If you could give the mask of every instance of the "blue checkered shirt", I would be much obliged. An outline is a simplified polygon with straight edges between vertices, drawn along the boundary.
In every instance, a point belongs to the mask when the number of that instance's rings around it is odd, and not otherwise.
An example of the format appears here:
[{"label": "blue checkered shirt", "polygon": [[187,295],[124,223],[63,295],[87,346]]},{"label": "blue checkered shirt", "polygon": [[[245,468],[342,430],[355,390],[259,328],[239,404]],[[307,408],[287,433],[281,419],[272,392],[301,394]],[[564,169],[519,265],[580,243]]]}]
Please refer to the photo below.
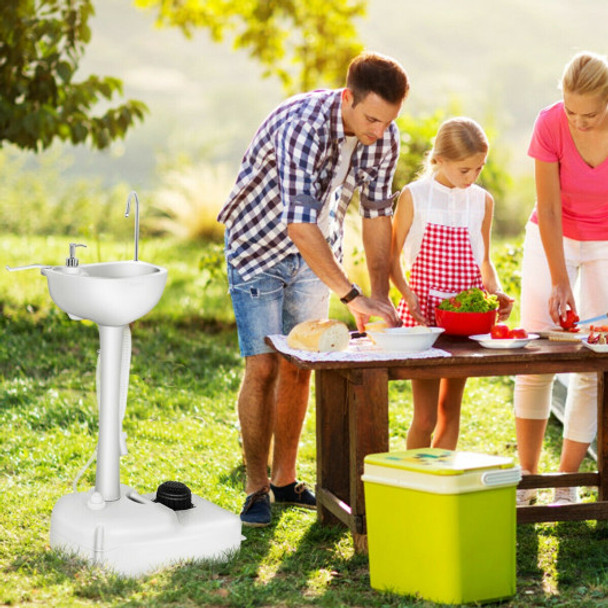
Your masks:
[{"label": "blue checkered shirt", "polygon": [[393,122],[381,138],[368,147],[357,142],[344,183],[336,189],[332,188],[332,178],[339,165],[340,148],[345,136],[341,115],[341,90],[320,90],[299,95],[286,100],[266,118],[255,135],[244,156],[236,182],[217,219],[226,225],[228,236],[227,258],[245,281],[299,250],[288,236],[287,227],[290,223],[317,223],[323,206],[329,205],[329,229],[326,238],[337,259],[341,260],[343,221],[354,192],[359,188],[360,200],[359,212],[363,217],[370,218],[392,215],[392,180],[399,153],[399,130]]}]

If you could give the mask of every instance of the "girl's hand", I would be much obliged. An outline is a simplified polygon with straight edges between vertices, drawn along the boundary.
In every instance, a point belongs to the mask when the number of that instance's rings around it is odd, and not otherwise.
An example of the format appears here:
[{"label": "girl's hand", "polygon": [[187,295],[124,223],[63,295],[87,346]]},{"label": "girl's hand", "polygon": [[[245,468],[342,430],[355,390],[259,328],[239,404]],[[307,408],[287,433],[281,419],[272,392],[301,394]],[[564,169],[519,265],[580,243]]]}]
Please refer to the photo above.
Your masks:
[{"label": "girl's hand", "polygon": [[498,321],[501,322],[507,320],[511,312],[513,307],[514,299],[510,297],[506,294],[500,291],[496,291],[494,295],[497,297],[499,304],[498,311]]},{"label": "girl's hand", "polygon": [[416,322],[421,325],[425,326],[429,325],[425,317],[422,313],[420,308],[418,296],[413,291],[409,290],[407,293],[401,293],[406,302],[410,313]]}]

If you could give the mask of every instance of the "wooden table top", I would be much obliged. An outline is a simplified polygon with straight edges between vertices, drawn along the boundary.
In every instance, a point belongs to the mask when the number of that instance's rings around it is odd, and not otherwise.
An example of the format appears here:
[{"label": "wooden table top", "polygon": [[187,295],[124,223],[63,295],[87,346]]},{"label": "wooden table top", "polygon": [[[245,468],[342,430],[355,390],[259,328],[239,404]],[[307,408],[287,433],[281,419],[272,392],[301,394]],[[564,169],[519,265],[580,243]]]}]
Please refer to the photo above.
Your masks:
[{"label": "wooden table top", "polygon": [[[505,375],[524,373],[550,373],[572,371],[604,371],[608,369],[608,353],[597,353],[586,347],[579,341],[559,341],[542,338],[529,342],[524,348],[504,349],[487,349],[466,337],[441,335],[433,346],[449,353],[453,356],[445,356],[418,358],[416,357],[386,360],[375,360],[371,357],[363,361],[339,361],[307,360],[305,352],[301,357],[296,354],[281,352],[270,339],[266,338],[267,343],[298,367],[314,370],[356,370],[376,368],[389,368],[392,377],[409,377],[408,370],[418,377],[443,374],[450,371],[454,373],[449,375],[463,375],[463,368],[472,376]],[[396,368],[403,370],[402,374],[397,373]]]}]

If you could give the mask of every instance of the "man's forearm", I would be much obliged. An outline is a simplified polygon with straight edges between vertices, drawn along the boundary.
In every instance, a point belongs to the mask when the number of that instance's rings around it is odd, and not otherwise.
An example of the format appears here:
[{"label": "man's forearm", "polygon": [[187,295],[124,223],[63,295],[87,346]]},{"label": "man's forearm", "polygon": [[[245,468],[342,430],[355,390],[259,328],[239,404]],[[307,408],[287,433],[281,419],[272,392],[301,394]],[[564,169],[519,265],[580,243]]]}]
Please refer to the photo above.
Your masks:
[{"label": "man's forearm", "polygon": [[389,291],[389,281],[391,258],[391,246],[392,226],[390,217],[378,217],[380,218],[368,219],[364,218],[362,222],[362,230],[363,242],[370,281],[372,297],[381,298],[387,298]]}]

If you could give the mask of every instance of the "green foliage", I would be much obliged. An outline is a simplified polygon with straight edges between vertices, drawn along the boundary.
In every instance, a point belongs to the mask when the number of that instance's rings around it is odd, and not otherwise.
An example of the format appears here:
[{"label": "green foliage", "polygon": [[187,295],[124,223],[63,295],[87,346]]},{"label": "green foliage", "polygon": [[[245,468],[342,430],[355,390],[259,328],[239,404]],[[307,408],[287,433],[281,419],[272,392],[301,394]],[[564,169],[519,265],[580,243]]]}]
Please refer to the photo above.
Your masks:
[{"label": "green foliage", "polygon": [[399,191],[406,185],[415,180],[422,171],[427,154],[431,150],[433,140],[441,123],[445,118],[445,111],[438,110],[434,114],[426,116],[413,116],[405,113],[396,120],[401,134],[401,144],[400,155],[394,177],[394,187]]},{"label": "green foliage", "polygon": [[199,261],[199,267],[205,274],[205,287],[218,282],[228,287],[226,263],[223,245],[215,243],[205,249]]},{"label": "green foliage", "polygon": [[505,197],[495,202],[494,233],[504,237],[516,237],[521,235],[535,202],[535,184],[533,175],[524,174],[524,175],[507,176]]},{"label": "green foliage", "polygon": [[[302,2],[295,0],[217,0],[213,1],[193,0],[189,2],[178,0],[135,0],[136,6],[157,11],[159,24],[179,27],[185,35],[190,36],[195,28],[207,28],[215,41],[221,41],[228,35],[234,36],[234,49],[245,49],[251,57],[263,65],[265,69],[264,76],[277,76],[288,93],[319,87],[324,83],[333,86],[344,83],[346,67],[352,58],[362,50],[353,21],[365,14],[367,0],[309,0]],[[300,65],[299,75],[294,79],[293,68]]]},{"label": "green foliage", "polygon": [[82,82],[75,82],[74,77],[85,47],[91,36],[88,21],[94,10],[91,0],[25,0],[17,2],[9,1],[0,4],[0,144],[10,142],[22,148],[38,151],[47,148],[57,139],[77,144],[88,142],[95,148],[104,149],[115,139],[123,137],[136,120],[142,120],[147,108],[142,102],[132,100],[113,108],[109,108],[100,116],[92,115],[92,109],[100,101],[108,102],[117,94],[122,94],[122,83],[115,78],[92,75]]},{"label": "green foliage", "polygon": [[[59,146],[36,158],[35,166],[29,166],[25,155],[9,145],[0,151],[0,224],[7,232],[24,237],[59,234],[68,235],[71,240],[81,239],[90,248],[95,245],[94,252],[87,252],[88,256],[99,252],[100,242],[110,237],[123,239],[131,245],[133,232],[133,217],[125,218],[124,211],[129,189],[126,184],[118,184],[109,188],[92,179],[65,177],[71,162]],[[151,219],[151,199],[140,193],[139,197],[143,210],[140,233],[144,236],[149,235],[148,223]]]},{"label": "green foliage", "polygon": [[511,325],[519,323],[519,306],[521,290],[521,268],[523,252],[523,246],[520,238],[513,242],[506,242],[492,245],[492,260],[495,266],[504,292],[515,300],[514,305],[509,322]]}]

